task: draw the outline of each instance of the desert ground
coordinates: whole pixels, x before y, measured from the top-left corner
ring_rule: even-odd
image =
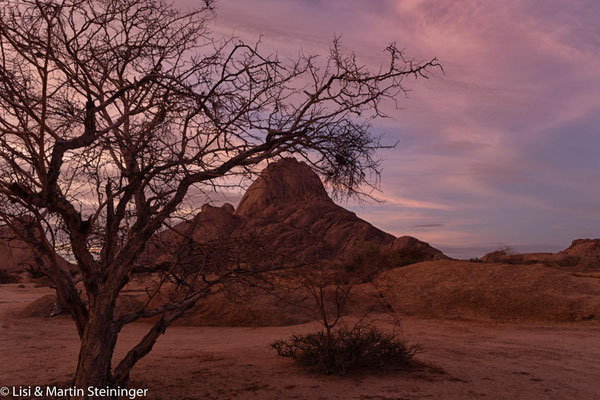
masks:
[[[403,335],[408,342],[420,344],[421,350],[417,357],[424,366],[412,372],[390,371],[384,373],[370,372],[342,377],[322,376],[305,371],[289,360],[278,357],[269,344],[274,340],[317,329],[314,323],[280,327],[200,327],[174,326],[159,340],[154,349],[133,371],[131,387],[148,388],[149,399],[412,399],[425,398],[466,399],[475,398],[510,399],[600,399],[600,325],[596,320],[573,323],[507,323],[450,319],[429,319],[406,317],[402,320]],[[51,318],[23,317],[21,313],[30,302],[53,291],[33,284],[8,284],[0,286],[0,342],[2,354],[0,366],[1,386],[50,384],[67,387],[77,364],[78,339],[73,323],[65,316]],[[128,327],[120,337],[115,356],[119,358],[140,338],[148,327],[146,323],[135,323]]]

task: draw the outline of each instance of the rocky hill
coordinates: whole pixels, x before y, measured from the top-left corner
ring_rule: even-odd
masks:
[[[297,258],[311,256],[322,258],[338,257],[362,246],[369,246],[399,253],[405,252],[414,255],[418,251],[418,261],[434,260],[447,258],[442,252],[415,238],[407,236],[398,238],[377,228],[335,203],[329,196],[317,174],[306,164],[293,158],[285,158],[270,164],[262,171],[257,179],[247,190],[236,209],[230,203],[217,207],[206,204],[191,222],[181,224],[159,236],[158,241],[160,250],[148,252],[151,260],[163,259],[167,249],[181,247],[184,236],[193,237],[195,241],[205,242],[235,238],[252,238],[267,243],[270,251],[283,251]]]

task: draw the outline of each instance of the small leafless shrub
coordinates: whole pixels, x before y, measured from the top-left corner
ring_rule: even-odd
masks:
[[[325,331],[321,331],[304,335],[295,335],[286,341],[277,341],[271,344],[279,356],[292,358],[300,365],[316,372],[340,375],[359,370],[370,369],[384,370],[389,369],[408,369],[412,364],[413,358],[418,349],[416,346],[407,345],[398,335],[372,327],[356,327],[352,329],[340,328],[329,334]]]

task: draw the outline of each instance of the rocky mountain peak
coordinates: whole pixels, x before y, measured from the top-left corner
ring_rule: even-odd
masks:
[[[284,158],[270,164],[263,170],[258,178],[248,189],[242,198],[236,210],[237,215],[247,216],[261,214],[267,207],[277,204],[278,207],[312,199],[331,201],[318,175],[305,163],[292,158]]]

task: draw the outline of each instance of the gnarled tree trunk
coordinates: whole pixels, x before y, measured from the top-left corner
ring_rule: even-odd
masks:
[[[112,382],[111,371],[111,362],[117,339],[118,331],[113,320],[113,315],[116,299],[111,296],[94,295],[90,296],[89,317],[82,336],[81,341],[77,370],[74,380],[74,386],[83,389],[87,394],[87,388],[91,386],[100,388],[111,386]]]

